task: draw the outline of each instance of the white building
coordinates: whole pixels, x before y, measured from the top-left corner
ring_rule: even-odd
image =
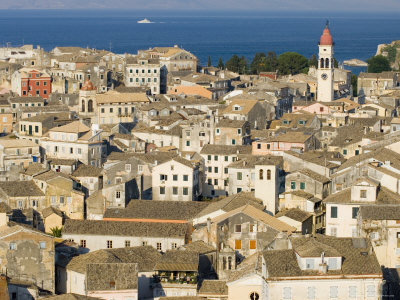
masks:
[[[188,227],[187,223],[169,223],[130,221],[110,221],[88,220],[75,220],[69,219],[65,221],[63,229],[63,239],[71,240],[79,244],[82,248],[86,248],[92,251],[103,249],[122,248],[127,246],[132,247],[148,245],[153,247],[160,251],[164,251],[177,248],[185,244]]]
[[[177,157],[153,167],[152,176],[152,190],[153,200],[191,201],[196,200],[201,193],[199,181],[199,165],[180,157]]]
[[[91,129],[79,121],[75,121],[66,125],[49,129],[48,136],[41,138],[40,145],[44,150],[44,154],[47,159],[55,158],[60,159],[69,159],[78,160],[85,164],[88,164],[99,167],[103,164],[106,152],[106,145],[101,139],[101,130],[98,130],[94,127]]]
[[[285,240],[287,246],[275,248],[278,250],[268,250],[261,253],[257,253],[245,260],[232,275],[228,283],[228,300],[245,299],[276,299],[293,300],[316,299],[355,299],[360,300],[381,299],[383,281],[380,266],[368,240],[364,239],[336,238],[319,235],[308,237],[298,237]],[[277,242],[273,247],[278,246]]]
[[[326,234],[331,236],[344,237],[357,237],[359,234],[357,217],[360,207],[367,205],[374,205],[377,207],[388,204],[400,204],[400,196],[379,185],[379,184],[370,179],[364,178],[360,178],[349,188],[331,195],[323,200],[326,206]]]
[[[238,156],[241,154],[251,154],[251,146],[231,145],[211,145],[209,144],[204,146],[200,153],[204,161],[205,168],[204,172],[205,176],[203,184],[203,196],[208,197],[213,197],[224,196],[228,193],[229,184],[228,180],[229,176],[229,170],[228,166],[232,163],[238,160]]]
[[[127,58],[126,62],[125,73],[125,83],[124,81],[126,87],[145,87],[150,89],[152,94],[160,94],[160,63],[159,59],[148,58],[143,53],[135,57],[131,57]]]

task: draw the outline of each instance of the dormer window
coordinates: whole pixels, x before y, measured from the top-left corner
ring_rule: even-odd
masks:
[[[241,109],[242,108],[238,105],[234,105],[233,107],[234,111],[240,111]]]
[[[289,121],[285,119],[285,120],[282,121],[282,123],[286,125],[289,124]]]
[[[299,120],[298,123],[300,125],[304,125],[305,123],[305,121],[303,120]]]

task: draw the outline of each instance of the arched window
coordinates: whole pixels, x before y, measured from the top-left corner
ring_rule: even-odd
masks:
[[[256,292],[252,292],[249,297],[250,297],[250,300],[259,300],[259,294]]]
[[[271,170],[268,169],[267,172],[267,180],[271,180]]]
[[[93,100],[90,99],[88,102],[88,112],[93,112]]]
[[[82,104],[81,111],[84,112],[85,112],[85,102],[86,101],[82,100]]]
[[[262,180],[263,180],[263,171],[261,168],[259,171],[259,179]]]
[[[322,57],[320,60],[320,68],[324,68],[324,60]]]
[[[326,63],[325,67],[328,68],[329,68],[329,58],[326,58]]]
[[[226,258],[227,257],[223,257],[223,270],[226,270],[226,264],[227,266]]]
[[[228,270],[231,270],[232,268],[232,257],[229,256],[228,259]]]

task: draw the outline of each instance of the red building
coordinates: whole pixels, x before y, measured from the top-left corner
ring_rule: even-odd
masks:
[[[39,96],[47,100],[51,92],[51,78],[49,74],[40,71],[35,69],[27,70],[21,69],[19,73],[20,75],[20,96]]]

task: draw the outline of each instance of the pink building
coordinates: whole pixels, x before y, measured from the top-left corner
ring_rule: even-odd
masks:
[[[289,133],[278,134],[280,135],[259,140],[252,143],[252,155],[283,155],[284,151],[294,150],[295,149],[302,152],[315,149],[317,148],[317,141],[313,135],[309,135],[302,132],[287,132]]]

